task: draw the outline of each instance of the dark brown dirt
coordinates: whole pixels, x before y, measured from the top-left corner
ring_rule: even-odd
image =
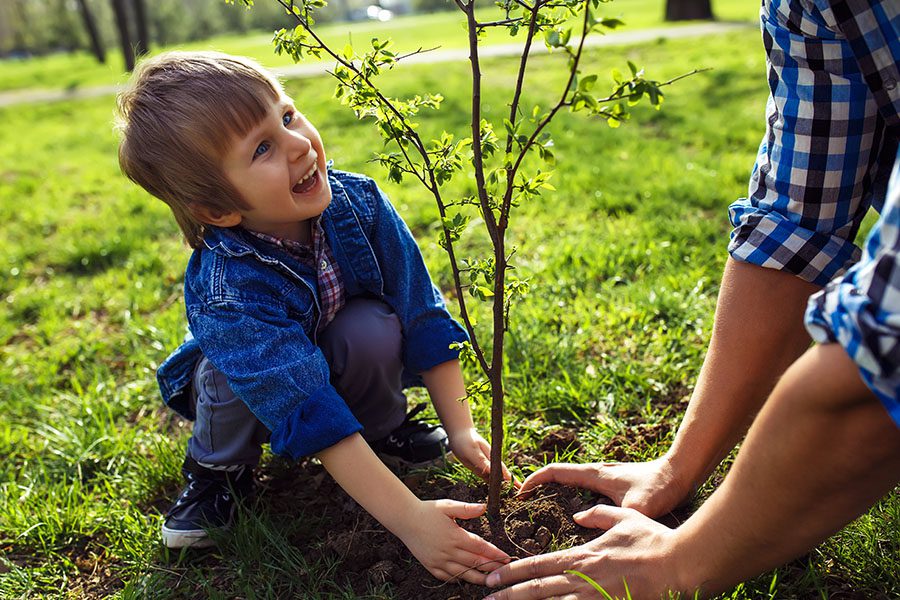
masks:
[[[327,532],[314,542],[308,539],[290,540],[300,547],[313,543],[312,551],[329,553],[341,561],[340,578],[362,595],[369,584],[391,583],[395,597],[400,600],[446,600],[481,599],[488,593],[487,588],[458,581],[442,583],[429,574],[411,555],[404,545],[343,493],[324,472],[312,473],[318,468],[313,465],[302,465],[308,475],[296,479],[305,479],[307,489],[317,487],[316,498],[327,499],[327,503],[311,498],[297,498],[304,493],[293,486],[266,492],[266,503],[278,510],[283,501],[285,509],[312,501],[320,511]],[[485,517],[459,523],[465,528],[487,539],[512,556],[523,557],[584,543],[600,535],[601,531],[583,528],[572,522],[571,514],[607,500],[575,489],[553,485],[541,487],[533,497],[523,500],[509,495],[503,499],[501,520],[492,523]],[[442,479],[414,474],[404,479],[422,499],[448,498],[469,502],[484,502],[487,494],[486,486],[471,487]]]
[[[273,513],[293,514],[300,505],[310,520],[322,524],[295,534],[289,541],[298,548],[310,548],[311,556],[326,552],[341,562],[337,577],[362,595],[369,585],[390,584],[395,598],[420,600],[481,599],[488,593],[487,588],[457,581],[442,583],[429,574],[412,556],[399,540],[388,532],[340,489],[320,466],[309,460],[299,465],[273,460],[258,472],[258,477],[263,489],[260,500]],[[554,485],[540,487],[529,499],[516,498],[510,493],[503,499],[500,520],[491,523],[487,518],[460,522],[461,526],[488,540],[512,556],[519,558],[581,544],[599,536],[603,531],[583,528],[574,523],[571,515],[600,503],[610,503],[609,499],[586,491]],[[402,476],[404,482],[421,499],[447,498],[469,502],[485,502],[487,494],[486,484],[472,487],[428,474],[414,472]],[[581,447],[576,429],[560,428],[547,433],[533,454],[507,458],[517,464],[542,464],[559,453]],[[676,525],[685,515],[668,518],[669,524]]]

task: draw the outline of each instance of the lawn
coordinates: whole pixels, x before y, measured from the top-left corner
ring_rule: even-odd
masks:
[[[25,61],[15,60],[0,60],[0,92],[29,88],[74,89],[90,86],[120,83],[126,80],[122,59],[114,46],[110,45],[107,65],[101,65],[87,52],[52,55]],[[341,48],[348,41],[365,44],[373,37],[392,37],[399,48],[409,51],[419,48],[461,48],[467,44],[463,31],[464,18],[458,10],[430,14],[402,16],[386,23],[370,22],[325,24],[321,29],[321,35]],[[271,44],[272,32],[263,31],[248,35],[228,35],[202,41],[171,46],[180,49],[215,49],[225,52],[255,57],[270,68],[291,64],[290,58],[274,56]],[[604,15],[622,17],[630,30],[663,26],[663,2],[659,0],[629,0],[605,5],[602,10]],[[755,22],[759,6],[745,0],[714,0],[714,11],[721,21]],[[504,31],[492,31],[485,41],[490,44],[507,43],[511,40]],[[500,8],[482,11],[480,18],[486,22],[501,17]],[[244,10],[238,1],[235,6],[223,6],[222,10]]]
[[[243,598],[265,597],[360,598],[343,579],[341,557],[320,547],[329,525],[313,507],[295,503],[278,492],[280,480],[295,480],[316,465],[293,466],[267,455],[261,470],[268,483],[254,511],[214,553],[180,555],[163,550],[158,539],[162,512],[181,485],[179,469],[190,426],[161,408],[153,372],[183,336],[182,272],[189,255],[165,206],[128,182],[118,171],[111,112],[115,100],[108,98],[0,109],[0,300],[5,308],[0,314],[0,400],[5,418],[0,423],[0,597]],[[509,342],[508,450],[514,457],[534,453],[547,433],[561,427],[579,431],[578,461],[654,457],[667,447],[700,367],[709,334],[728,233],[726,206],[742,194],[762,131],[765,77],[760,37],[751,30],[588,53],[586,68],[605,74],[628,58],[662,80],[702,66],[714,69],[669,87],[662,112],[639,106],[632,121],[616,130],[578,115],[562,114],[555,128],[557,168],[552,181],[557,191],[519,209],[512,227],[519,275],[531,279],[531,293],[513,312]],[[900,492],[893,492],[867,514],[802,559],[736,588],[724,598],[824,598],[851,591],[862,599],[900,596]],[[299,106],[318,127],[335,166],[385,179],[369,158],[380,147],[375,131],[331,99],[333,82],[319,77],[287,84]],[[423,124],[423,131],[453,130],[462,135],[466,64],[398,68],[387,83],[394,94],[442,91],[445,106]],[[435,208],[412,182],[383,185],[416,235],[434,278],[449,292],[451,277],[436,239]],[[487,62],[489,114],[502,115],[515,63],[499,59]],[[558,56],[540,56],[528,101],[549,104],[560,81]],[[370,584],[366,598],[391,598],[391,586]],[[474,183],[459,178],[447,195],[467,193]],[[478,405],[475,418],[485,431],[489,407]],[[473,250],[485,245],[473,235],[462,241]],[[436,477],[460,479],[459,471],[449,467]]]

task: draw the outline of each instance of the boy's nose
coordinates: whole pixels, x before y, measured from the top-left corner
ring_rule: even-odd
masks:
[[[289,146],[292,158],[297,159],[302,157],[309,153],[312,147],[311,141],[306,137],[299,133],[295,132],[289,132],[290,137]]]

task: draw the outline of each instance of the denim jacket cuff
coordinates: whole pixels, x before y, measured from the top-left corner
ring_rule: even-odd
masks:
[[[404,364],[411,372],[420,373],[447,361],[457,359],[460,351],[450,348],[450,344],[465,341],[469,338],[459,323],[449,318],[432,319],[419,323],[406,333],[404,353]]]
[[[362,430],[362,426],[333,387],[329,385],[316,390],[308,397],[279,425],[272,432],[270,443],[273,453],[295,459],[314,454],[337,443],[347,437]]]

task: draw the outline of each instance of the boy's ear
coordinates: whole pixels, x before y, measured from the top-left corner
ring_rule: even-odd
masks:
[[[211,207],[200,205],[192,205],[189,209],[196,219],[206,224],[222,227],[232,227],[238,225],[242,221],[242,217],[240,213],[236,211],[231,211],[223,212]]]

